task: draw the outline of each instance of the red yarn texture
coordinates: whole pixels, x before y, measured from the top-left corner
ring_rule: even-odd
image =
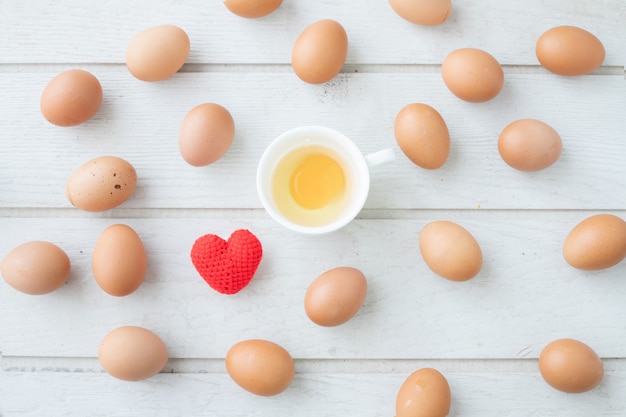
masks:
[[[196,269],[211,288],[223,294],[235,294],[247,286],[252,279],[260,263],[262,256],[262,245],[256,236],[247,230],[239,229],[232,233],[227,241],[216,235],[210,234],[202,236],[195,241],[191,250],[191,260]]]

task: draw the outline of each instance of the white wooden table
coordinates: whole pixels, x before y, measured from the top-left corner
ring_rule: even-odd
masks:
[[[399,19],[385,0],[336,1],[288,0],[269,17],[250,21],[231,14],[220,1],[159,2],[110,0],[98,2],[4,1],[0,3],[0,254],[28,240],[51,240],[66,250],[73,264],[70,279],[59,291],[43,296],[26,296],[0,281],[0,416],[394,416],[396,391],[411,372],[425,366],[438,368],[448,379],[453,394],[451,416],[626,416],[626,261],[606,271],[582,272],[567,265],[561,254],[562,241],[574,225],[591,214],[609,212],[626,218],[626,30],[626,4],[619,0],[454,1],[454,12],[447,24],[422,28]],[[301,236],[280,228],[261,207],[255,191],[255,167],[265,146],[281,132],[306,123],[328,126],[349,135],[365,154],[390,146],[398,152],[397,162],[374,171],[370,196],[360,216],[344,230],[322,237]],[[194,239],[209,232],[225,237],[238,228],[249,228],[263,243],[264,256],[253,282],[235,297],[211,291],[195,271],[188,255]],[[98,289],[91,272],[91,253],[101,230],[113,223],[127,223],[139,233],[148,251],[149,269],[144,284],[129,297],[115,298]],[[238,388],[225,371],[224,354],[234,343],[247,338],[265,338],[283,345],[295,358],[296,377],[288,390],[273,398],[257,397]],[[140,178],[134,196],[119,208],[103,213],[86,213],[69,205],[64,193],[67,177],[84,161],[107,154],[123,157],[134,165]],[[122,382],[102,371],[96,349],[106,333],[124,324],[140,325],[157,333],[169,347],[170,359],[164,372],[142,382]],[[421,227],[435,218],[456,221],[471,232],[482,247],[485,262],[481,273],[471,281],[456,284],[434,275],[423,262],[417,244]],[[135,33],[162,22],[180,25],[191,37],[192,50],[184,70],[164,82],[146,83],[133,79],[124,66],[125,48]],[[354,319],[337,328],[321,328],[308,320],[303,309],[304,291],[322,271],[341,265],[362,269],[370,284],[365,305]],[[290,67],[291,45],[310,22],[329,17],[343,23],[349,38],[349,56],[341,74],[325,85],[307,85],[297,78]],[[410,102],[425,102],[439,110],[451,130],[451,156],[443,168],[431,172],[417,167],[401,154],[392,132],[396,113]],[[58,128],[45,121],[39,111],[39,95],[52,76],[68,68],[86,68],[99,78],[104,90],[103,106],[92,120],[75,128]],[[565,79],[540,68],[533,51],[537,37],[547,29],[560,24],[578,25],[596,34],[607,49],[604,66],[591,75]],[[230,109],[236,123],[236,137],[227,155],[211,166],[197,169],[186,164],[178,152],[177,133],[186,111],[203,102],[216,102]],[[564,394],[549,387],[538,374],[537,356],[545,344],[560,337],[572,337],[587,343],[602,357],[606,372],[601,386],[585,394]],[[486,49],[504,65],[506,83],[499,97],[482,105],[463,102],[448,92],[440,76],[440,63],[449,52],[462,46]],[[512,170],[498,156],[496,143],[500,130],[512,120],[534,116],[554,127],[563,137],[564,150],[559,161],[547,170],[530,174]]]

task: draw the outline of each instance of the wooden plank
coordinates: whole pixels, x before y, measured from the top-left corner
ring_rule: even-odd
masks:
[[[4,284],[0,286],[0,323],[3,354],[9,356],[93,357],[103,336],[117,326],[131,324],[147,327],[163,337],[173,358],[222,358],[233,343],[246,338],[267,338],[283,345],[297,358],[535,358],[546,343],[561,337],[574,337],[589,343],[603,357],[626,357],[626,328],[618,317],[626,317],[624,263],[604,271],[586,272],[575,270],[563,260],[561,250],[564,237],[588,212],[473,211],[419,211],[404,219],[360,219],[335,234],[313,238],[286,231],[267,218],[0,218],[0,255],[26,240],[50,240],[65,249],[72,260],[72,273],[66,285],[55,293],[37,297],[21,294]],[[226,296],[211,290],[195,272],[188,255],[195,238],[210,232],[226,238],[234,229],[247,228],[260,237],[265,255],[251,284],[236,296]],[[91,275],[91,255],[96,239],[107,224],[127,223],[141,235],[148,252],[149,268],[145,283],[132,295],[116,299],[98,288]],[[464,283],[450,282],[432,273],[422,260],[417,243],[420,230],[428,221],[444,218],[465,226],[480,243],[485,261],[480,275]],[[304,292],[312,280],[325,270],[344,265],[361,268],[370,283],[365,305],[350,322],[335,328],[318,327],[308,320],[303,309]],[[626,218],[625,210],[615,213]]]
[[[281,73],[188,73],[162,84],[143,84],[133,79],[121,68],[100,67],[95,72],[101,79],[105,93],[103,106],[93,120],[73,128],[58,128],[45,121],[38,110],[39,95],[53,73],[0,73],[0,85],[7,103],[0,123],[3,139],[0,143],[0,207],[71,207],[65,196],[66,180],[74,169],[91,158],[109,154],[127,158],[136,168],[140,179],[134,196],[123,206],[129,208],[260,208],[255,189],[255,167],[267,143],[284,131],[300,125],[319,124],[338,129],[353,139],[365,154],[390,146],[398,155],[397,162],[375,170],[367,208],[425,208],[612,209],[626,207],[626,193],[613,192],[626,186],[625,166],[626,154],[622,133],[626,130],[622,109],[626,107],[626,84],[621,76],[589,76],[572,79],[529,74],[509,74],[502,95],[485,104],[464,103],[447,91],[438,73],[346,74],[328,86],[303,85],[294,75]],[[392,127],[397,111],[410,102],[425,102],[440,110],[451,132],[452,149],[448,162],[440,170],[428,171],[413,165],[397,148]],[[197,168],[186,165],[178,151],[178,129],[186,112],[201,102],[218,102],[232,112],[237,129],[234,144],[222,159],[209,167]],[[553,126],[563,138],[564,152],[554,166],[536,173],[521,173],[504,164],[497,151],[497,136],[508,123],[524,117],[535,117]]]
[[[622,2],[616,0],[593,3],[584,0],[551,2],[535,0],[503,5],[499,0],[483,0],[478,4],[471,2],[454,2],[453,14],[445,25],[434,27],[419,27],[398,17],[386,1],[363,0],[357,5],[344,5],[331,0],[286,1],[273,15],[257,20],[242,19],[230,13],[220,1],[190,1],[183,4],[159,3],[143,0],[130,3],[118,0],[95,4],[73,0],[61,3],[37,2],[37,7],[32,7],[32,2],[7,2],[0,11],[0,38],[5,40],[0,46],[0,63],[123,63],[127,44],[137,32],[154,25],[166,23],[179,25],[188,32],[193,46],[188,63],[290,64],[291,50],[296,38],[307,25],[319,19],[331,18],[343,23],[349,37],[348,64],[439,64],[450,51],[463,47],[477,47],[490,51],[502,64],[525,65],[539,65],[534,53],[536,40],[546,30],[557,25],[578,25],[596,34],[607,49],[605,65],[623,67],[626,63],[626,33],[623,27],[626,11]]]
[[[0,375],[0,412],[6,417],[26,415],[63,416],[105,415],[109,416],[128,415],[170,416],[174,415],[267,416],[290,415],[296,412],[300,417],[348,415],[370,416],[393,415],[397,391],[407,375],[396,373],[349,373],[345,374],[297,373],[289,389],[275,397],[256,397],[242,390],[224,373],[194,374],[160,374],[148,380],[137,383],[121,382],[101,373],[9,372]],[[586,417],[590,415],[618,416],[626,413],[626,398],[622,394],[626,389],[626,372],[607,372],[601,387],[583,394],[563,394],[546,385],[538,373],[494,372],[448,372],[446,376],[451,386],[452,400],[450,415],[479,416],[491,415],[506,416],[519,416],[538,415],[554,417]]]

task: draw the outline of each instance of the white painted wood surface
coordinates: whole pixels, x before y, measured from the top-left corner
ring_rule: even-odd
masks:
[[[626,83],[623,72],[626,61],[626,4],[622,1],[547,1],[505,2],[493,0],[455,2],[451,20],[436,28],[416,27],[397,17],[385,0],[352,2],[287,0],[276,13],[260,20],[246,20],[230,14],[220,1],[156,2],[53,2],[31,1],[0,3],[0,256],[27,240],[51,240],[65,249],[73,262],[68,283],[53,294],[37,297],[22,295],[0,281],[0,416],[176,416],[180,415],[261,416],[393,416],[396,391],[411,371],[424,366],[437,367],[448,377],[454,398],[450,416],[626,416],[626,263],[600,272],[582,272],[567,266],[561,255],[562,241],[574,225],[591,214],[608,211],[626,218]],[[366,153],[389,147],[399,153],[396,163],[375,170],[368,204],[357,220],[339,232],[323,237],[300,236],[279,228],[261,208],[254,187],[256,164],[265,146],[282,131],[303,124],[321,124],[344,132]],[[236,296],[223,296],[210,289],[195,272],[188,257],[193,240],[211,232],[226,237],[237,228],[250,228],[263,242],[264,257],[252,284]],[[137,292],[125,298],[109,297],[95,285],[90,265],[93,246],[102,229],[113,223],[129,224],[141,235],[149,255],[147,279]],[[258,398],[239,389],[224,372],[223,357],[233,343],[251,337],[269,338],[283,345],[296,360],[296,377],[290,389],[273,398]],[[139,185],[131,200],[108,213],[86,213],[72,207],[63,195],[67,177],[79,164],[106,153],[125,157],[138,169]],[[119,381],[103,372],[96,358],[97,346],[109,330],[123,324],[142,325],[162,336],[172,356],[164,372],[139,384]],[[417,240],[422,226],[433,219],[449,219],[465,226],[479,241],[486,259],[481,274],[467,283],[451,283],[432,274],[420,257]],[[133,79],[122,64],[126,44],[136,32],[160,22],[178,24],[190,34],[193,49],[184,70],[165,82],[146,84]],[[365,306],[353,320],[337,328],[319,328],[306,319],[302,302],[307,285],[320,273],[338,265],[358,266],[368,278],[369,288]],[[289,64],[292,42],[308,23],[329,16],[345,25],[351,45],[344,73],[323,86],[304,85],[292,72]],[[398,149],[393,136],[393,121],[398,110],[410,102],[426,102],[442,112],[453,139],[450,159],[442,169],[428,172],[411,164]],[[575,337],[591,345],[603,359],[607,374],[600,387],[583,395],[566,395],[547,386],[539,374],[535,361],[544,344],[559,337]],[[533,46],[540,33],[557,24],[577,24],[597,34],[607,49],[606,62],[594,75],[571,78],[557,77],[538,66]],[[190,168],[177,153],[177,132],[183,116],[193,105],[209,101],[220,103],[232,112],[237,129],[234,145],[220,161],[206,168]],[[39,95],[50,78],[62,69],[88,68],[104,86],[104,104],[93,120],[73,128],[52,127],[39,114]],[[463,103],[446,91],[438,67],[446,53],[463,46],[481,47],[503,63],[507,82],[500,96],[486,104]],[[547,170],[529,175],[505,166],[496,150],[497,135],[506,124],[523,117],[540,118],[557,129],[565,142],[562,158]]]

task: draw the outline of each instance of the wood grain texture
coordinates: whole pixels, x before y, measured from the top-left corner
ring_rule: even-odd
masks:
[[[626,106],[626,84],[623,77],[606,75],[569,78],[531,74],[509,74],[503,92],[494,100],[480,105],[462,102],[447,91],[439,74],[345,74],[323,86],[303,85],[294,74],[272,73],[185,73],[159,84],[138,83],[123,69],[96,71],[105,90],[102,108],[92,120],[74,128],[59,128],[45,121],[38,108],[41,91],[53,74],[32,73],[0,74],[0,87],[12,105],[5,108],[0,124],[5,134],[0,146],[0,164],[10,175],[0,177],[0,207],[71,207],[64,194],[67,180],[74,169],[88,160],[105,154],[126,158],[137,170],[139,179],[135,194],[124,206],[132,208],[261,208],[255,189],[256,166],[266,145],[282,132],[300,125],[318,124],[336,129],[353,139],[365,154],[390,147],[398,154],[397,163],[377,168],[372,174],[372,187],[366,207],[376,209],[434,208],[609,209],[626,207],[626,193],[615,193],[610,190],[626,187],[623,165],[626,155],[623,138],[626,122],[621,113]],[[392,128],[399,109],[412,102],[426,102],[440,111],[451,132],[451,155],[442,169],[430,171],[415,166],[399,151]],[[178,150],[178,132],[184,116],[193,106],[205,102],[215,102],[227,107],[235,119],[236,133],[233,145],[223,158],[208,167],[196,168],[185,163]],[[504,163],[497,152],[497,138],[508,122],[527,117],[537,118],[553,126],[562,137],[565,146],[560,160],[548,169],[534,173],[520,173]]]
[[[450,382],[453,400],[450,416],[622,416],[626,414],[625,261],[604,271],[588,272],[573,269],[562,259],[562,243],[573,226],[592,214],[607,212],[626,218],[626,83],[623,70],[626,63],[626,6],[622,0],[454,1],[451,19],[440,27],[418,27],[399,18],[386,1],[285,0],[275,13],[254,21],[231,15],[220,1],[159,2],[110,0],[99,2],[26,0],[0,3],[0,236],[0,257],[25,240],[49,240],[69,254],[73,269],[67,283],[55,293],[36,297],[24,295],[0,281],[0,416],[270,416],[393,416],[397,389],[415,368],[430,366],[441,370]],[[365,155],[389,147],[397,154],[396,162],[373,169],[371,190],[365,208],[354,222],[336,233],[318,237],[302,236],[280,228],[262,209],[255,188],[256,165],[269,141],[288,129],[310,123],[335,128],[354,140]],[[250,229],[263,243],[264,257],[251,284],[234,297],[215,293],[196,273],[188,256],[194,239],[209,232],[225,237],[240,227]],[[269,338],[285,347],[296,360],[296,376],[289,390],[273,398],[256,397],[237,387],[224,371],[223,358],[234,342],[253,337]],[[134,227],[146,246],[149,268],[144,284],[131,296],[119,298],[105,294],[92,279],[91,258],[99,233],[115,222]],[[91,214],[72,207],[65,197],[66,180],[79,165],[102,154],[124,157],[136,167],[140,181],[132,198],[114,210]],[[171,356],[163,372],[139,384],[119,381],[104,373],[96,356],[98,344],[111,329],[126,324],[145,326],[161,336]],[[478,276],[467,282],[450,282],[432,273],[419,255],[418,232],[431,220],[454,220],[473,234],[483,250],[484,266]],[[146,83],[134,79],[124,66],[124,53],[132,36],[150,26],[164,23],[178,24],[190,34],[192,51],[183,70],[164,82]],[[302,303],[307,286],[322,272],[339,265],[361,268],[370,284],[364,306],[352,320],[336,328],[322,328],[307,320]],[[324,85],[307,85],[294,76],[290,63],[292,44],[306,25],[324,17],[339,20],[349,33],[349,54],[341,74]],[[413,165],[400,151],[393,135],[393,122],[400,108],[412,102],[428,103],[441,113],[451,133],[451,156],[441,170],[428,171]],[[38,108],[43,87],[57,72],[76,67],[89,70],[103,83],[104,103],[94,118],[81,126],[60,128],[45,122]],[[544,345],[559,337],[574,337],[590,345],[601,356],[607,373],[600,387],[577,395],[558,393],[541,379],[536,361]],[[186,165],[178,151],[178,130],[186,111],[205,101],[228,107],[236,123],[235,143],[221,160],[203,169]],[[606,61],[593,75],[560,78],[539,66],[534,51],[536,39],[548,28],[564,24],[580,26],[597,35],[606,48]],[[462,47],[481,47],[504,65],[505,85],[499,97],[482,104],[463,103],[448,91],[440,76],[440,63],[449,52]],[[544,171],[523,174],[507,166],[497,153],[497,136],[508,123],[526,116],[542,120],[560,132],[564,147],[560,160]]]
[[[626,17],[626,8],[621,0],[590,2],[585,0],[565,1],[536,0],[504,4],[497,0],[454,1],[452,15],[445,24],[435,27],[421,27],[405,21],[393,12],[387,1],[362,1],[357,4],[310,0],[304,1],[286,0],[276,12],[262,19],[242,19],[230,13],[219,0],[211,1],[196,0],[183,3],[117,0],[98,3],[86,3],[76,0],[60,3],[31,1],[3,3],[0,13],[0,37],[6,40],[0,47],[0,63],[123,63],[127,45],[135,34],[150,26],[166,23],[179,25],[189,33],[192,46],[189,63],[290,64],[292,44],[306,26],[320,19],[329,18],[339,21],[347,31],[350,45],[347,62],[351,64],[439,64],[449,52],[462,47],[479,47],[491,53],[504,65],[538,65],[534,50],[536,41],[545,30],[561,24],[578,25],[594,33],[603,43],[607,51],[605,65],[623,67],[626,63],[626,37],[622,24]]]
[[[276,397],[256,397],[242,390],[224,373],[204,374],[160,374],[147,381],[134,384],[116,380],[105,374],[60,372],[26,373],[18,371],[9,381],[0,379],[0,399],[7,415],[13,415],[116,416],[133,415],[171,416],[184,414],[234,416],[298,415],[308,417],[345,415],[372,416],[394,415],[396,392],[408,374],[388,374],[349,373],[345,374],[297,373],[289,389]],[[507,417],[537,415],[556,417],[585,417],[591,415],[619,416],[626,412],[626,400],[622,394],[626,388],[626,372],[609,372],[602,386],[591,392],[575,395],[561,393],[546,385],[536,373],[513,373],[447,372],[446,376],[453,392],[450,415],[495,415]]]
[[[268,219],[88,219],[5,219],[0,224],[12,239],[4,238],[2,253],[25,240],[47,239],[65,248],[72,262],[72,275],[61,291],[41,297],[25,296],[6,286],[0,287],[0,327],[7,330],[2,344],[5,356],[94,356],[103,335],[119,325],[140,325],[153,330],[164,339],[173,358],[221,358],[238,339],[267,338],[287,347],[295,358],[510,358],[537,357],[543,346],[556,337],[572,337],[590,341],[602,357],[625,357],[626,329],[621,321],[613,318],[626,316],[622,293],[626,291],[625,264],[598,273],[574,270],[562,259],[562,242],[573,225],[586,215],[581,212],[536,214],[522,211],[495,213],[483,210],[471,212],[425,212],[402,220],[358,220],[335,234],[311,239],[281,229]],[[257,235],[264,246],[264,257],[252,283],[236,296],[225,296],[210,289],[194,270],[188,254],[195,238],[210,232],[225,238],[237,228],[247,228]],[[98,288],[91,271],[92,248],[101,231],[112,223],[126,223],[135,229],[147,247],[149,270],[140,289],[128,297],[112,297]],[[448,281],[430,272],[421,257],[417,242],[420,230],[427,222],[441,218],[454,221],[466,227],[480,243],[485,261],[480,275],[470,281],[462,283]],[[337,266],[353,266],[361,270],[368,279],[369,287],[365,305],[350,322],[335,328],[322,328],[310,322],[303,311],[304,292],[313,279],[323,272]],[[383,343],[371,343],[372,338]]]

